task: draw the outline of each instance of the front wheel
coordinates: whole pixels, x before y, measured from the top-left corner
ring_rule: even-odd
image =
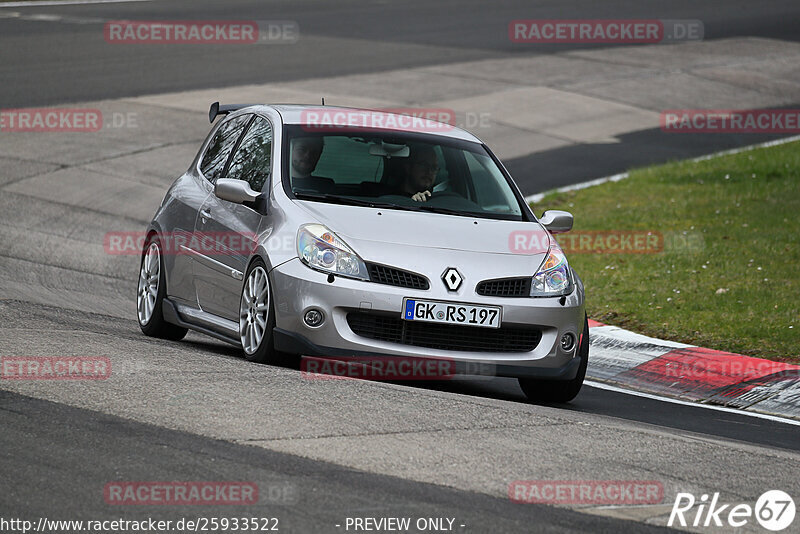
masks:
[[[589,351],[589,336],[588,319],[586,317],[578,351],[578,356],[581,360],[577,375],[573,380],[547,380],[523,378],[518,379],[521,388],[530,402],[561,403],[568,402],[575,398],[579,392],[584,381],[587,368]]]
[[[163,260],[159,240],[155,237],[151,237],[146,243],[141,263],[137,292],[137,313],[139,326],[143,333],[148,336],[172,340],[180,340],[187,334],[188,330],[164,321],[162,310],[163,301],[166,293],[166,285]]]
[[[244,281],[240,302],[239,329],[241,343],[245,358],[249,361],[260,363],[273,362],[276,358],[273,342],[273,330],[275,322],[270,285],[265,266],[262,260],[258,259],[251,264]]]

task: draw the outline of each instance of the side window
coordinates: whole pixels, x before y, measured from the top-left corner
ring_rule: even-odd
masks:
[[[504,203],[503,193],[500,189],[495,181],[489,173],[473,154],[469,152],[465,152],[464,154],[475,190],[477,198],[477,202],[486,206]]]
[[[222,173],[231,151],[246,124],[253,116],[248,114],[237,117],[230,120],[223,124],[217,131],[211,141],[202,160],[200,167],[203,174],[209,181],[214,182]]]
[[[464,152],[469,172],[476,194],[475,201],[486,211],[493,211],[499,213],[506,213],[521,214],[518,202],[511,189],[503,186],[505,179],[499,169],[488,156],[468,152]]]
[[[227,178],[246,180],[254,191],[261,191],[270,174],[271,164],[271,153],[273,134],[269,121],[260,117],[256,117],[243,138],[234,156],[227,174]]]
[[[447,163],[445,160],[442,147],[437,144],[434,148],[436,153],[439,169],[436,177],[434,183],[435,186],[441,186],[435,190],[443,190],[449,187],[449,173],[447,167]]]

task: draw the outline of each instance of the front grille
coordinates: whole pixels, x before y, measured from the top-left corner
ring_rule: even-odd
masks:
[[[352,312],[347,315],[348,323],[353,332],[360,336],[381,341],[443,350],[485,352],[528,352],[536,348],[542,337],[540,329],[533,327],[503,327],[496,329],[469,326],[407,321],[397,317],[372,313]]]
[[[367,263],[368,268],[371,281],[377,283],[407,288],[425,290],[429,289],[429,282],[424,276],[392,267],[371,263]]]
[[[476,286],[476,291],[479,295],[501,297],[529,297],[531,289],[531,277],[525,277],[523,278],[514,278],[487,280],[481,282]]]

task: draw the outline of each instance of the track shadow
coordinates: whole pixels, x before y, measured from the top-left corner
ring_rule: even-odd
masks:
[[[525,195],[533,194],[624,172],[637,168],[671,161],[697,157],[713,153],[789,137],[787,134],[701,134],[667,133],[658,128],[654,128],[620,135],[617,143],[580,143],[503,161],[505,165]],[[800,103],[788,108],[796,109]]]

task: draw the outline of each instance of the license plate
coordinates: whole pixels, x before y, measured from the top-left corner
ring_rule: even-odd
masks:
[[[465,325],[493,328],[499,328],[501,324],[501,307],[476,305],[405,298],[403,306],[403,320]]]

